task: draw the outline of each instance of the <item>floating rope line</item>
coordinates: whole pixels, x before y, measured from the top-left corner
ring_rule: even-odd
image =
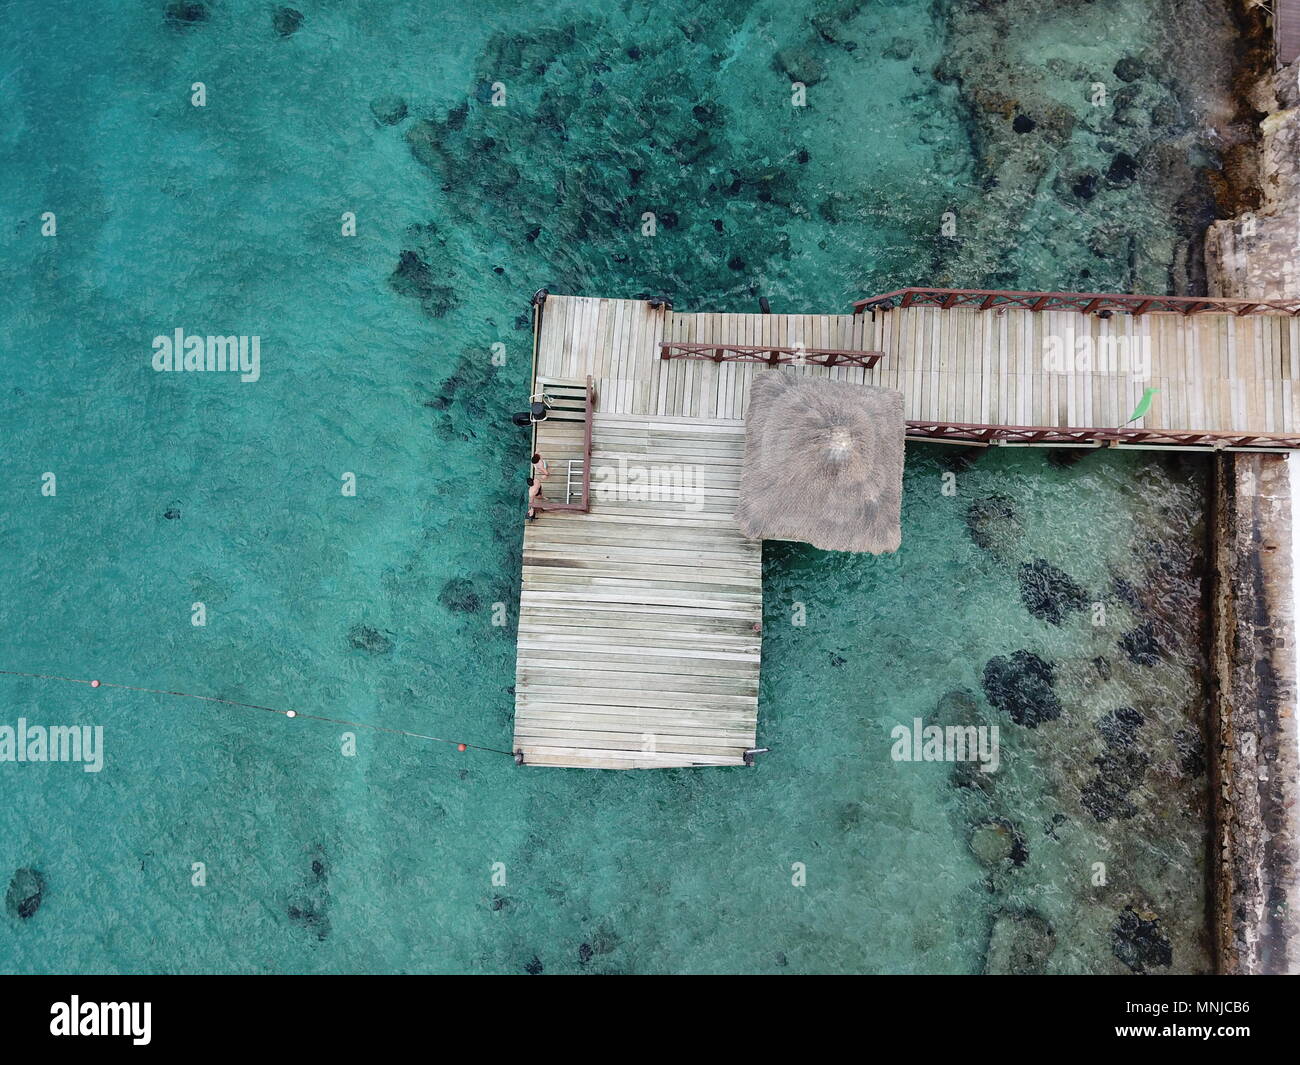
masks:
[[[471,749],[515,757],[512,752],[475,744],[451,740],[427,734],[307,713],[291,709],[283,709],[218,697],[172,690],[166,690],[97,680],[90,680],[47,674],[0,669],[0,675],[57,681],[88,686],[92,688],[113,688],[137,692],[186,698],[244,708],[257,709],[277,714],[292,719],[300,718],[453,745],[462,752]]]

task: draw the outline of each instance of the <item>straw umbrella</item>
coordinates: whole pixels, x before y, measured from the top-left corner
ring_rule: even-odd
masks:
[[[905,425],[901,392],[779,371],[758,374],[751,384],[746,422],[746,449],[736,519],[743,533],[750,538],[799,540],[827,550],[879,553],[896,551],[902,541],[900,520]]]

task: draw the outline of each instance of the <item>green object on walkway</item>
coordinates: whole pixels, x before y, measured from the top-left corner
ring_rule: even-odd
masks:
[[[1127,425],[1143,417],[1149,410],[1153,400],[1159,389],[1149,387],[1145,389],[1144,393],[1133,413],[1123,424]]]

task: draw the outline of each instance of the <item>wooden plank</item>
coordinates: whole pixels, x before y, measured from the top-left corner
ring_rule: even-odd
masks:
[[[694,752],[688,759],[678,754],[663,753],[599,751],[573,747],[521,745],[521,751],[525,756],[525,765],[597,769],[625,769],[744,765],[742,754],[724,756],[705,756]]]

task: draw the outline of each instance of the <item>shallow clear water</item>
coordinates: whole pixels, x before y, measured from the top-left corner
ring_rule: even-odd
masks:
[[[1217,4],[1177,5],[1205,28],[1192,58],[1162,32],[1173,7],[1151,0],[1076,5],[943,3],[552,5],[309,3],[287,37],[262,2],[150,3],[88,16],[83,4],[27,0],[0,6],[0,203],[0,434],[0,667],[216,695],[507,748],[511,732],[523,442],[502,426],[527,387],[531,291],[671,295],[682,309],[837,310],[854,297],[912,282],[1173,290],[1195,283],[1195,231],[1208,213],[1213,141],[1201,131],[1225,106],[1224,14]],[[356,757],[340,755],[340,727],[137,693],[0,678],[1,720],[104,725],[107,767],[0,764],[0,879],[35,868],[45,883],[36,913],[0,915],[0,967],[7,971],[976,971],[997,967],[1013,939],[1050,971],[1203,970],[1205,780],[1195,754],[1202,719],[1199,543],[1207,470],[1199,460],[1095,454],[1068,468],[1025,450],[966,456],[921,445],[909,450],[902,551],[880,560],[770,544],[765,558],[766,625],[757,769],[622,774],[518,769],[503,756],[360,732]],[[1004,766],[989,784],[941,765],[890,762],[892,726],[957,713],[1001,724]],[[151,338],[173,330],[262,336],[262,380],[152,371]],[[1024,649],[1051,664],[1061,715],[1029,730],[985,698],[985,664]],[[1019,575],[1039,559],[1070,575],[1085,606],[1052,623],[1026,610]],[[967,841],[990,823],[1016,854],[984,865]],[[1136,733],[1106,725],[1120,706],[1138,711]],[[791,76],[809,84],[809,107],[790,107]],[[659,215],[660,237],[639,238],[642,211]],[[1110,85],[1111,106],[1090,105],[1092,82]],[[57,213],[57,237],[40,235],[43,211]],[[191,886],[192,863],[206,863],[207,887]]]

